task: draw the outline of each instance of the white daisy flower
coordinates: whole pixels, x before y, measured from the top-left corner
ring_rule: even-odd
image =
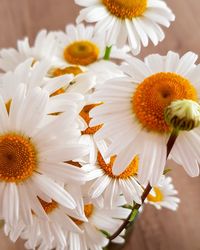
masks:
[[[69,105],[73,106],[77,104],[79,105],[79,109],[81,110],[85,102],[84,99],[84,94],[94,87],[96,83],[94,75],[88,73],[80,74],[75,77],[72,74],[56,75],[52,78],[47,77],[49,66],[49,62],[45,60],[46,61],[36,62],[31,68],[32,59],[27,59],[26,61],[18,65],[14,71],[3,74],[0,78],[0,87],[1,93],[4,99],[7,103],[10,100],[13,94],[13,89],[17,87],[21,83],[25,83],[29,89],[39,86],[48,92],[50,97],[49,104],[49,112],[55,113],[58,112],[64,112]]]
[[[70,85],[70,83],[73,79],[73,75],[58,76],[54,78],[50,78],[46,77],[48,72],[49,66],[49,62],[45,60],[43,60],[32,65],[32,59],[30,58],[19,64],[18,64],[14,70],[1,75],[0,80],[0,88],[2,89],[1,93],[3,93],[4,97],[4,98],[9,99],[9,96],[13,94],[13,89],[17,87],[19,84],[23,83],[27,85],[28,89],[29,89],[39,86],[37,87],[44,88],[49,92],[49,95],[54,95],[52,94],[64,85]]]
[[[107,46],[115,45],[121,47],[125,45],[127,40],[134,54],[138,54],[141,49],[141,43],[144,47],[148,46],[149,38],[155,46],[164,39],[164,33],[160,26],[161,25],[169,28],[171,21],[174,21],[175,17],[171,10],[167,6],[165,2],[161,0],[90,0],[75,0],[75,3],[81,6],[85,7],[80,13],[77,19],[78,24],[84,20],[91,23],[96,22],[95,30],[96,34],[101,34],[106,32],[106,38]]]
[[[70,214],[71,220],[66,214],[66,208],[59,206],[54,201],[49,203],[39,200],[48,217],[48,221],[43,220],[37,216],[33,215],[33,224],[26,225],[21,222],[12,227],[7,224],[4,227],[5,234],[9,236],[12,241],[16,241],[19,236],[26,241],[24,246],[28,249],[48,250],[53,249],[57,250],[61,249],[65,250],[69,249],[74,250],[101,249],[109,243],[106,233],[112,235],[116,230],[122,224],[122,220],[129,216],[130,210],[122,207],[124,205],[124,201],[123,197],[119,197],[113,209],[100,208],[91,203],[84,205],[84,216],[80,219],[73,212]],[[125,230],[112,242],[120,244],[125,242],[122,237],[125,233]],[[81,203],[77,199],[81,199],[80,194],[76,197],[77,203]]]
[[[18,88],[13,89],[13,95],[8,103],[1,95],[0,97],[0,157],[0,202],[2,205],[0,209],[0,215],[8,224],[12,225],[20,219],[31,222],[32,212],[43,218],[47,218],[37,198],[38,197],[46,201],[52,199],[63,206],[72,209],[76,208],[76,203],[71,194],[65,190],[58,183],[77,183],[78,186],[85,181],[85,176],[84,171],[65,162],[73,160],[89,152],[86,147],[78,144],[80,133],[75,124],[77,117],[77,111],[70,105],[66,112],[58,116],[55,116],[53,121],[46,123],[45,121],[47,114],[49,101],[48,92],[45,91],[38,87],[32,89],[28,92],[26,85],[20,84]]]
[[[172,131],[172,127],[167,124],[164,116],[165,110],[173,101],[186,99],[199,102],[200,66],[195,64],[197,58],[196,54],[189,52],[180,58],[179,55],[173,52],[169,52],[166,56],[161,56],[156,53],[145,58],[144,62],[136,58],[129,59],[128,64],[124,64],[122,68],[127,77],[113,79],[100,86],[93,95],[93,100],[103,102],[103,104],[91,110],[90,114],[93,119],[90,123],[90,126],[94,126],[100,123],[105,125],[94,135],[95,140],[101,140],[109,138],[111,141],[105,156],[118,155],[113,167],[113,173],[117,175],[123,172],[125,168],[133,158],[133,156],[138,154],[140,159],[139,164],[138,178],[140,183],[146,185],[149,180],[152,187],[157,184],[163,172],[166,161],[167,149],[166,145],[169,137]],[[200,132],[199,127],[189,131],[181,131],[171,152],[172,158],[177,162],[182,165],[190,176],[199,176],[199,170],[200,156],[199,152]]]
[[[105,40],[105,34],[103,33],[96,35],[94,32],[94,26],[86,26],[82,23],[78,25],[67,25],[65,32],[59,32],[55,33],[58,49],[58,54],[57,56],[61,63],[65,64],[65,63],[73,65],[77,65],[85,67],[89,67],[100,60],[104,57],[106,47]],[[115,46],[111,52],[110,57],[114,59],[125,59],[129,50],[127,46],[122,49],[117,49]]]
[[[82,234],[72,232],[68,232],[69,249],[74,250],[85,250],[89,249],[93,250],[97,249],[101,249],[106,246],[109,242],[106,234],[111,235],[115,233],[116,229],[120,227],[123,221],[121,221],[129,216],[130,210],[125,208],[121,207],[117,206],[117,203],[112,209],[108,208],[101,208],[91,203],[87,203],[84,208],[86,217],[88,218],[88,222],[85,222],[74,220],[83,232]],[[119,243],[123,243],[124,239],[120,235],[112,242]],[[125,203],[121,204],[121,200],[125,201],[120,198],[120,202],[118,199],[118,204],[119,202],[121,206]]]
[[[84,212],[84,206],[80,189],[76,189],[74,186],[70,186],[70,190],[73,195],[74,196],[78,206],[81,211],[81,215],[77,215],[76,210],[69,210],[55,202],[56,201],[46,202],[40,198],[39,200],[47,216],[48,220],[45,221],[36,215],[32,214],[32,224],[26,224],[21,221],[13,225],[5,224],[4,229],[5,234],[14,242],[20,237],[26,241],[24,246],[28,249],[35,249],[35,248],[43,250],[46,249],[65,249],[68,243],[68,239],[66,237],[66,232],[69,231],[76,233],[82,233],[81,229],[76,224],[73,220],[72,217],[77,220],[87,221]]]
[[[107,78],[108,80],[113,74],[122,75],[116,64],[109,61],[103,60],[104,55],[106,46],[105,41],[105,34],[97,35],[94,34],[94,27],[90,26],[84,26],[84,24],[80,24],[76,26],[72,25],[66,26],[66,32],[57,32],[56,36],[58,52],[55,61],[56,61],[55,65],[57,71],[64,72],[68,67],[72,67],[76,68],[76,72],[85,72],[89,71],[97,76],[97,81],[101,83]],[[119,50],[115,46],[111,52],[111,58],[118,59],[124,59],[129,56],[127,56],[127,52],[129,52],[129,48],[125,47]]]
[[[172,183],[172,179],[171,177],[167,177],[163,176],[157,185],[158,186],[153,187],[153,189],[147,197],[146,202],[147,203],[149,203],[153,205],[158,209],[160,209],[163,207],[173,210],[177,210],[180,199],[174,195],[177,195],[178,193],[175,189]]]
[[[88,188],[88,193],[92,200],[94,199],[103,198],[104,202],[104,206],[111,207],[115,204],[117,199],[118,199],[119,195],[123,194],[127,203],[132,205],[133,201],[137,203],[141,204],[141,198],[143,191],[142,187],[139,184],[137,180],[137,175],[139,159],[137,155],[126,168],[124,172],[117,176],[112,173],[112,167],[117,157],[113,155],[111,158],[104,160],[100,152],[99,151],[96,160],[96,164],[86,164],[83,168],[87,173],[87,180],[90,182],[87,184]]]
[[[32,47],[29,43],[29,39],[27,37],[23,40],[19,40],[17,44],[17,49],[12,48],[6,49],[2,49],[0,52],[0,69],[1,69],[6,72],[9,71],[14,70],[18,65],[19,64],[23,62],[28,58],[32,58],[32,64],[43,59],[49,60],[47,61],[52,62],[53,58],[53,55],[55,55],[56,43],[53,31],[48,33],[46,30],[41,30],[37,35],[33,46]]]
[[[56,68],[52,68],[50,72],[49,71],[49,76],[52,78],[62,76],[72,75],[73,73],[73,78],[70,82],[66,82],[60,89],[52,94],[53,95],[67,93],[80,93],[84,95],[85,95],[85,99],[88,93],[89,94],[96,85],[96,75],[90,72],[84,72],[77,66],[68,66],[66,67]]]

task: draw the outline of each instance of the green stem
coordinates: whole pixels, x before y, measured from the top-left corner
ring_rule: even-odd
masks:
[[[141,204],[136,203],[133,207],[130,214],[129,215],[119,228],[114,234],[109,237],[110,242],[111,241],[117,237],[126,227],[130,225],[131,222],[133,222],[137,215],[139,211],[139,209],[142,205],[150,192],[152,189],[151,185],[149,183],[146,188],[145,188],[141,198],[142,202]],[[167,143],[167,152],[166,159],[167,159],[171,151],[178,136],[178,134],[177,130],[173,130]]]
[[[111,49],[112,51],[112,46],[108,47],[107,45],[104,56],[104,60],[109,60],[110,59]]]

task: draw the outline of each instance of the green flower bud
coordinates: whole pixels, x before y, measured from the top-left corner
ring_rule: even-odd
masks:
[[[196,102],[191,100],[183,99],[185,100],[181,100],[173,101],[165,110],[165,114],[164,112],[165,117],[165,121],[172,127],[177,130],[184,130],[189,131],[199,126],[200,124],[200,105]]]

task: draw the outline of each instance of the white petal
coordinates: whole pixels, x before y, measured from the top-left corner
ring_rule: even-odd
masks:
[[[74,209],[76,206],[76,204],[74,200],[71,195],[60,186],[49,178],[44,176],[45,175],[36,174],[33,179],[34,183],[40,187],[44,193],[45,193],[54,200],[61,204],[62,205],[67,207],[68,208]]]

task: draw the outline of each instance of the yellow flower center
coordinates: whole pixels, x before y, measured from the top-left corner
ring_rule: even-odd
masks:
[[[107,175],[113,178],[124,179],[126,179],[137,174],[138,170],[139,160],[138,156],[135,157],[127,167],[125,171],[119,175],[117,176],[113,175],[112,170],[113,165],[116,158],[116,156],[112,156],[110,159],[110,162],[107,164],[104,160],[101,154],[98,151],[98,155],[97,158],[99,166],[102,168]]]
[[[78,65],[86,66],[91,64],[98,60],[99,52],[99,50],[97,46],[93,43],[89,41],[77,41],[67,46],[64,50],[64,58],[68,63]]]
[[[177,74],[173,73],[162,73],[162,72],[153,75],[147,78],[141,83],[138,86],[133,96],[133,110],[137,118],[144,128],[148,130],[162,133],[166,132],[170,132],[170,127],[165,121],[164,114],[165,108],[170,105],[171,102],[176,100],[189,99],[197,102],[197,93],[195,89],[189,81],[181,76]]]
[[[11,182],[19,183],[20,182],[24,181],[30,177],[36,169],[37,167],[37,155],[36,150],[34,146],[30,141],[30,139],[23,136],[22,135],[12,134],[8,133],[10,134],[1,135],[0,138],[0,181]]]
[[[151,194],[150,193],[147,197],[148,201],[155,202],[160,202],[164,200],[164,197],[160,189],[156,187],[153,188],[153,189],[155,193],[155,196]]]
[[[85,107],[81,110],[80,115],[84,120],[87,123],[88,127],[89,128],[86,128],[83,132],[82,130],[82,134],[89,134],[93,135],[94,134],[104,125],[100,124],[102,125],[99,125],[91,127],[90,128],[89,124],[91,120],[91,119],[89,115],[90,110],[99,105],[101,104],[91,104],[89,105],[83,106]]]
[[[58,208],[58,203],[53,200],[51,201],[53,202],[47,202],[43,200],[38,197],[39,200],[43,208],[47,214],[51,213],[53,211],[57,208]]]
[[[85,205],[84,206],[84,211],[86,218],[88,218],[92,215],[94,208],[95,207],[91,204],[87,204]],[[80,225],[84,223],[83,221],[76,219],[72,218],[74,222],[78,225]]]
[[[103,3],[111,14],[118,17],[118,18],[125,19],[132,19],[139,16],[143,15],[147,8],[147,0],[102,0],[103,2]]]

